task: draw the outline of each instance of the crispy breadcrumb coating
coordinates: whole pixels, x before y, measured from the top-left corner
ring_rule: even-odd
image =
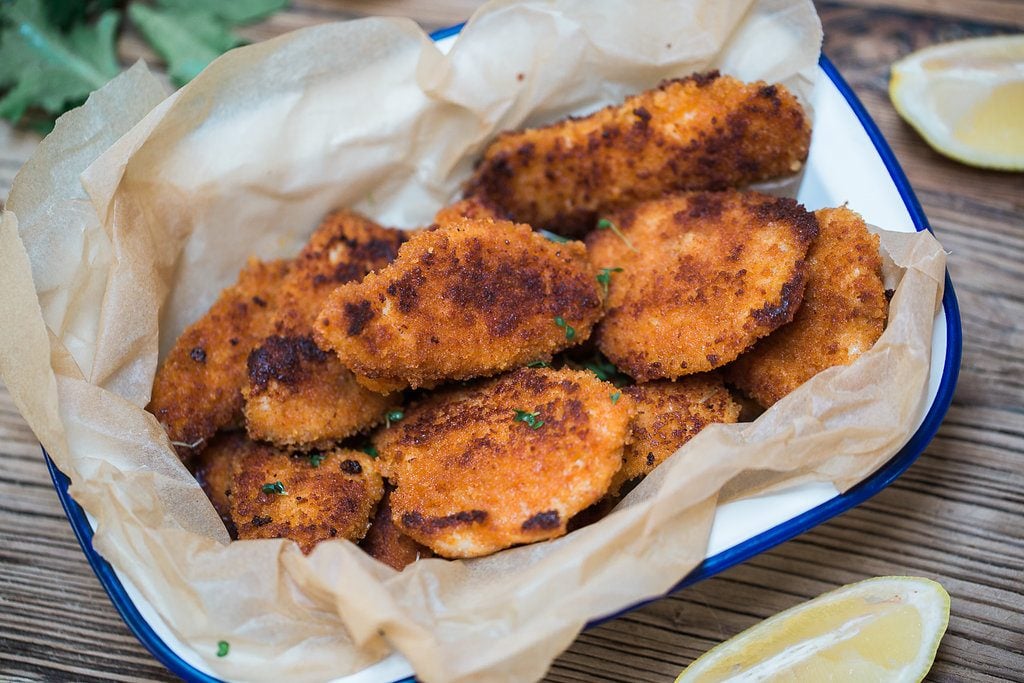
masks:
[[[682,190],[720,190],[793,174],[800,169],[808,154],[811,128],[800,104],[785,87],[758,82],[747,84],[714,71],[668,82],[583,118],[571,118],[540,128],[502,134],[489,146],[466,190],[467,196],[479,195],[506,212],[514,220],[567,235],[580,235],[593,227],[597,215],[630,203]]]
[[[389,463],[397,488],[391,497],[394,521],[399,530],[445,557],[477,557],[517,544],[533,542],[564,535],[568,519],[603,497],[622,461],[622,449],[634,411],[633,400],[624,394],[616,402],[610,399],[616,388],[585,371],[522,368],[507,375],[469,387],[444,390],[407,409],[403,420],[377,432],[374,442],[382,460]]]
[[[230,511],[240,539],[288,538],[296,542],[304,553],[308,553],[321,541],[337,537],[357,541],[364,536],[383,492],[383,481],[372,458],[361,452],[339,448],[335,450],[302,454],[279,449],[264,443],[248,441],[246,452],[233,460]]]
[[[710,423],[734,423],[739,419],[740,407],[717,374],[703,374],[685,377],[674,382],[664,380],[625,388],[621,391],[632,397],[638,409],[630,428],[630,442],[624,450],[622,467],[616,475],[610,488],[612,492],[618,491],[625,482],[648,474]]]
[[[596,334],[598,347],[617,367],[640,382],[704,372],[729,363],[759,339],[791,320],[800,303],[806,279],[803,259],[818,230],[815,217],[792,199],[773,197],[753,192],[728,191],[689,193],[646,202],[608,215],[607,229],[598,229],[587,238],[588,251],[595,269],[623,268],[609,280],[608,311]]]
[[[207,313],[187,328],[178,339],[156,374],[150,403],[147,408],[161,423],[182,459],[186,460],[205,446],[206,441],[220,429],[240,423],[243,401],[241,391],[246,381],[246,360],[253,347],[270,332],[277,308],[279,288],[290,267],[289,261],[261,262],[251,258],[234,285],[225,289]]]
[[[876,342],[883,332],[888,312],[888,306],[881,274],[882,265],[878,236],[869,233],[861,216],[844,207],[816,211],[821,233],[807,254],[808,278],[802,305],[791,322],[761,341],[727,368],[727,378],[763,406],[769,407],[819,372],[830,367],[849,364]]]
[[[442,225],[467,219],[480,219],[507,220],[508,216],[495,205],[484,197],[468,197],[443,208],[437,212],[434,218],[434,224]]]
[[[291,271],[282,283],[279,310],[274,323],[275,333],[253,350],[248,359],[248,385],[244,390],[246,427],[253,438],[270,441],[280,446],[324,447],[376,424],[393,402],[359,385],[350,371],[343,366],[335,354],[321,351],[312,340],[312,324],[328,296],[340,284],[359,281],[368,273],[393,261],[406,235],[402,231],[385,228],[358,214],[346,211],[335,211],[326,217],[296,259]]]
[[[342,285],[331,296],[316,323],[316,342],[324,348],[332,348],[357,375],[379,382],[429,387],[445,381],[492,375],[551,355],[586,340],[603,309],[596,276],[580,243],[555,243],[524,226],[502,221],[464,219],[416,235],[403,245],[395,262],[358,282]]]
[[[399,571],[419,559],[433,557],[432,551],[401,532],[393,522],[390,501],[391,491],[386,490],[366,535],[360,543],[360,547],[369,555]]]

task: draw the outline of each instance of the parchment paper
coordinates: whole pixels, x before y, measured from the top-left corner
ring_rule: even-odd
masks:
[[[251,254],[266,258],[293,254],[326,210],[350,205],[387,224],[408,227],[426,223],[435,210],[455,197],[482,145],[499,130],[596,108],[672,77],[715,66],[742,78],[783,82],[807,103],[814,82],[821,32],[811,4],[803,0],[639,2],[623,5],[578,1],[488,4],[473,18],[447,57],[410,21],[372,19],[310,28],[226,54],[183,89],[169,96],[141,64],[133,67],[64,117],[18,176],[0,227],[0,371],[16,403],[57,464],[73,481],[71,493],[96,520],[95,547],[134,583],[173,629],[221,677],[250,680],[319,680],[359,670],[397,648],[427,681],[506,681],[538,679],[588,620],[666,591],[702,559],[716,502],[814,477],[847,489],[883,463],[908,437],[919,414],[928,371],[932,321],[942,290],[945,254],[930,235],[881,233],[890,281],[899,283],[884,337],[852,366],[827,370],[748,425],[710,426],[634,490],[608,518],[563,538],[471,561],[422,560],[399,574],[344,541],[323,542],[309,558],[285,540],[229,543],[223,525],[151,416],[144,412],[158,360],[188,323],[201,315]],[[220,639],[231,642],[229,657],[214,656]]]

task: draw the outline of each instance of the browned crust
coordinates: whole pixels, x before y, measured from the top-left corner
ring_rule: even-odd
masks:
[[[597,230],[587,238],[588,253],[595,268],[622,267],[610,281],[606,315],[599,326],[596,337],[599,348],[620,369],[642,382],[660,378],[672,379],[720,367],[734,359],[757,340],[791,320],[801,302],[806,278],[803,259],[817,232],[817,219],[792,199],[773,197],[753,192],[729,191],[710,193],[688,193],[646,202],[608,215],[625,239],[610,230]]]
[[[714,72],[663,82],[658,88],[627,98],[623,104],[609,106],[587,117],[567,119],[541,128],[502,133],[488,148],[466,188],[466,195],[481,198],[498,207],[514,220],[568,235],[580,235],[590,229],[598,215],[623,205],[682,190],[723,189],[793,174],[801,168],[809,150],[810,128],[801,106],[785,87],[758,82],[747,84]]]
[[[633,398],[637,406],[636,416],[630,425],[630,442],[623,451],[623,463],[610,488],[615,493],[625,482],[648,474],[710,423],[734,423],[739,419],[740,407],[717,374],[709,373],[686,377],[673,382],[663,380],[626,388],[622,391]]]
[[[288,538],[296,542],[304,553],[308,553],[321,541],[339,537],[358,542],[365,535],[377,505],[383,494],[383,481],[375,466],[373,459],[358,451],[340,449],[314,454],[296,454],[254,441],[248,441],[246,453],[233,460],[230,513],[240,539]],[[282,484],[284,494],[264,491],[264,484]]]
[[[377,432],[374,438],[381,465],[398,486],[391,500],[395,525],[403,532],[445,557],[472,557],[487,554],[515,544],[538,541],[565,534],[567,520],[602,497],[620,465],[622,448],[633,412],[633,401],[625,394],[612,401],[616,388],[581,370],[523,369],[474,386],[437,392],[407,410],[403,420]],[[516,410],[536,414],[535,426],[516,418]]]
[[[792,321],[761,341],[727,368],[728,379],[764,407],[768,407],[826,368],[850,363],[874,344],[883,332],[888,310],[881,273],[882,264],[877,235],[870,234],[861,216],[844,207],[816,211],[821,234],[807,253],[807,282],[802,304]]]
[[[316,323],[316,343],[334,350],[344,364],[363,378],[386,385],[432,386],[444,381],[491,375],[546,357],[586,340],[602,312],[600,291],[582,243],[554,243],[531,231],[529,227],[502,221],[463,219],[414,236],[401,249],[395,262],[358,283],[344,284],[333,293]],[[559,319],[572,328],[572,333],[555,322]]]
[[[238,457],[243,457],[248,450],[250,442],[244,431],[232,431],[221,433],[210,439],[207,447],[194,458],[193,463],[194,467],[193,472],[196,479],[233,537],[236,533],[230,514],[230,500],[233,462]]]
[[[281,284],[290,270],[289,261],[264,262],[251,259],[242,271],[236,284],[225,289],[207,313],[187,328],[177,340],[155,377],[151,400],[147,408],[160,421],[180,456],[185,460],[200,451],[218,430],[240,422],[243,401],[241,391],[246,381],[246,360],[252,348],[270,331],[277,309]]]
[[[286,447],[323,448],[381,422],[387,409],[395,405],[395,401],[360,386],[351,372],[344,368],[334,354],[323,351],[314,344],[310,336],[294,337],[270,336],[251,353],[248,361],[249,385],[244,391],[246,425],[250,436]]]

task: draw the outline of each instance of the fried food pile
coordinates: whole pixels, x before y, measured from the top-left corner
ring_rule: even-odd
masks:
[[[461,199],[439,210],[432,225],[409,232],[380,226],[368,218],[342,209],[327,216],[295,259],[263,263],[253,259],[203,316],[184,331],[157,373],[149,407],[235,539],[288,538],[308,554],[320,541],[345,538],[396,570],[425,557],[470,558],[557,537],[606,515],[629,490],[711,423],[737,423],[742,412],[735,390],[767,409],[820,371],[852,362],[881,336],[888,315],[877,239],[846,206],[810,212],[793,200],[761,194],[744,186],[797,173],[807,158],[811,131],[801,106],[782,85],[746,83],[712,72],[668,82],[586,117],[565,119],[545,127],[501,134],[485,151]]]

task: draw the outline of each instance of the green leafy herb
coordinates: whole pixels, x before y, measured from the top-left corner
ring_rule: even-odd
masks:
[[[204,0],[85,0],[0,0],[0,117],[16,122],[32,109],[25,122],[49,131],[54,117],[82,103],[86,97],[120,72],[115,45],[117,30],[123,14],[114,7],[127,5],[130,19],[167,63],[169,73],[178,84],[184,84],[221,53],[245,42],[232,32],[234,27],[262,19],[285,5],[288,0],[235,0],[214,3]],[[37,114],[41,111],[51,117],[42,121]]]
[[[94,90],[100,87],[119,72],[114,43],[120,14],[113,10],[104,12],[94,24],[80,24],[63,33],[46,14],[45,4],[36,0],[0,1],[0,89],[8,89],[0,101],[0,117],[17,122],[29,107],[38,107],[51,114],[58,114],[80,103]]]
[[[635,252],[637,251],[630,241],[624,235],[616,225],[611,220],[603,218],[597,222],[596,227],[599,230],[611,229],[623,242],[631,251]]]
[[[216,657],[223,657],[227,656],[229,652],[230,646],[228,642],[223,640],[218,642],[217,649]]]
[[[385,418],[386,428],[390,428],[391,424],[394,422],[398,422],[404,418],[404,412],[399,409],[395,409],[386,413]]]
[[[203,0],[158,0],[158,9],[139,2],[133,2],[128,9],[129,16],[160,56],[167,62],[169,75],[180,85],[192,79],[215,58],[234,47],[243,44],[244,40],[231,31],[235,26],[256,21],[280,9],[286,4],[286,0],[237,0],[213,3]]]
[[[566,243],[570,241],[570,239],[557,234],[546,230],[541,229],[536,232],[538,232],[547,239],[554,242],[559,243]]]
[[[265,484],[261,487],[262,493],[268,494],[285,495],[286,491],[284,485],[279,481]]]
[[[538,360],[528,364],[527,367],[532,368],[543,368],[550,367],[550,362],[543,360]]]
[[[309,454],[310,465],[314,468],[318,468],[323,461],[327,456],[320,452],[313,452]]]
[[[573,340],[575,336],[575,329],[567,323],[562,316],[558,316],[554,318],[554,323],[559,327],[564,329],[566,338],[568,340]]]
[[[622,272],[624,268],[618,267],[613,267],[611,268],[602,268],[596,278],[601,285],[604,296],[607,297],[612,274],[615,273]]]
[[[373,458],[379,457],[379,453],[377,449],[371,444],[365,444],[360,450]]]
[[[539,419],[539,412],[531,412],[520,410],[515,411],[514,421],[522,422],[526,424],[531,428],[535,430],[544,425],[544,421]]]
[[[612,404],[616,404],[621,397],[621,392],[618,391],[611,394],[610,397]]]

